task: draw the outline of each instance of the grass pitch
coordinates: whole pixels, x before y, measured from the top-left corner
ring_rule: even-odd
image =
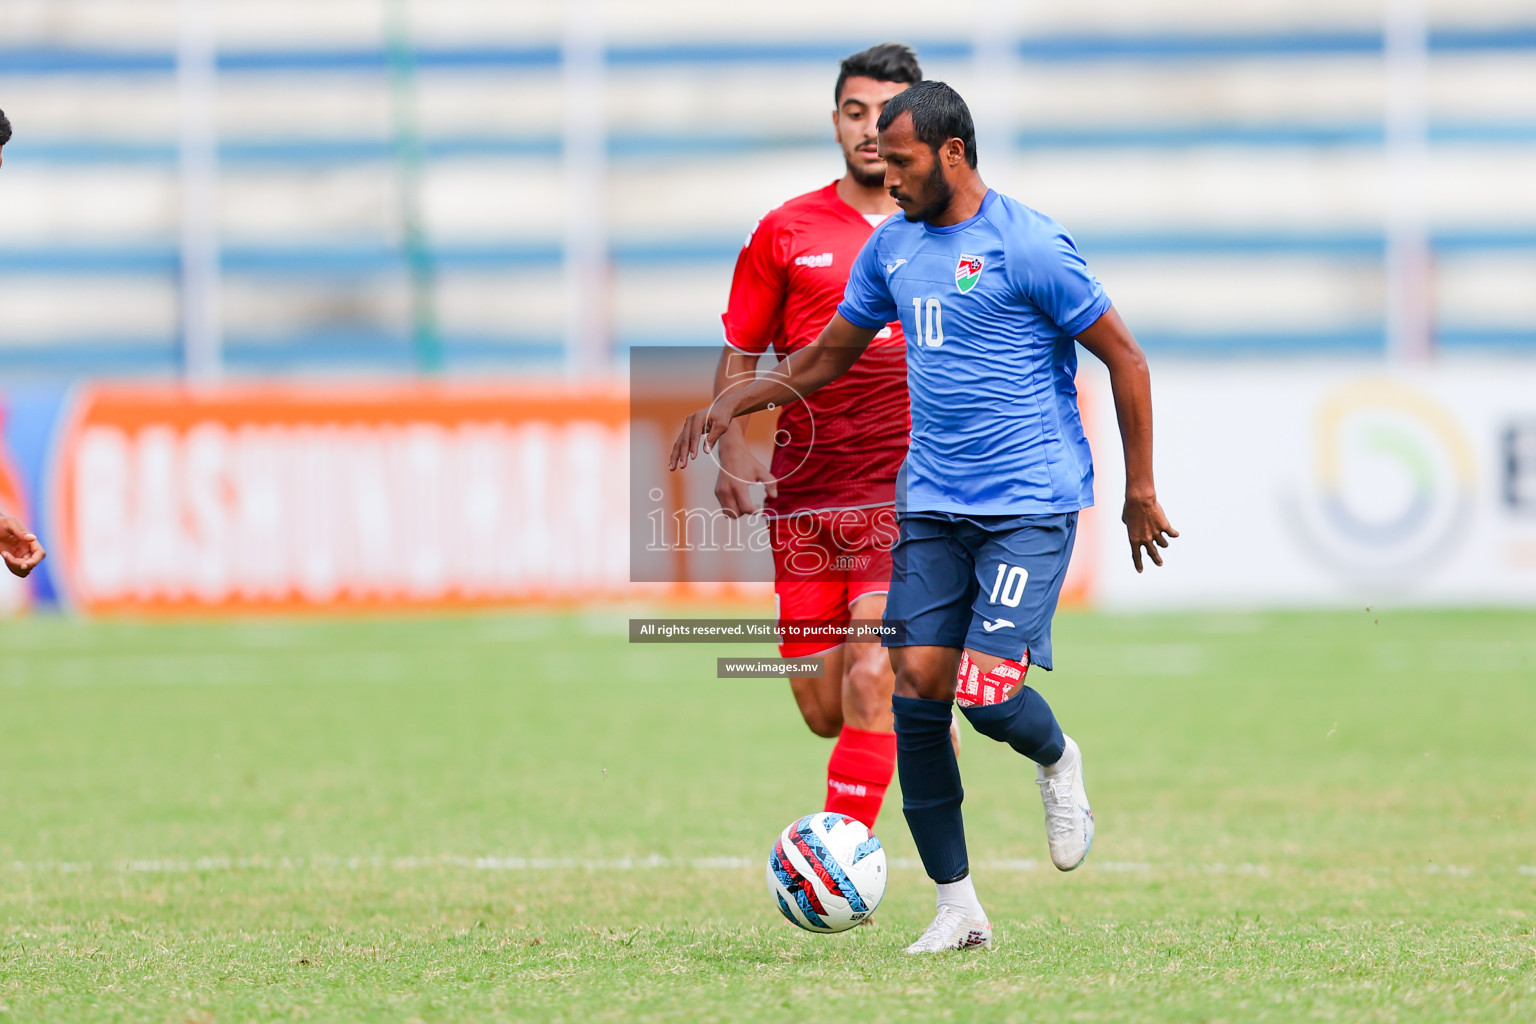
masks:
[[[829,938],[798,932],[777,916],[764,889],[762,860],[778,828],[819,805],[827,744],[803,730],[782,682],[714,680],[714,657],[761,649],[627,645],[620,614],[196,625],[21,621],[0,628],[0,1020],[113,1021],[888,1020],[1533,1021],[1536,1011],[1536,613],[1466,612],[1123,617],[1064,615],[1057,621],[1057,673],[1031,675],[1083,748],[1100,831],[1089,863],[1069,876],[1050,869],[1031,766],[969,730],[963,757],[968,831],[978,888],[996,925],[996,951],[910,960],[898,952],[930,919],[932,898],[894,801],[880,823],[894,871],[876,926]]]

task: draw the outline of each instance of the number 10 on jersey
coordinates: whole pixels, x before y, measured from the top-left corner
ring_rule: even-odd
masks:
[[[924,299],[915,297],[911,300],[914,307],[914,326],[917,343],[931,347],[938,347],[943,344],[942,311],[939,299],[933,298]]]

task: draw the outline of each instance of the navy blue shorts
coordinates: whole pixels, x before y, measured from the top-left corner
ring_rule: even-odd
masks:
[[[1072,551],[1078,517],[1076,512],[1041,516],[983,515],[922,511],[901,516],[899,538],[893,551],[893,571],[884,621],[895,628],[885,646],[928,645],[971,649],[1014,661],[1028,650],[1031,665],[1051,670],[1051,625]]]

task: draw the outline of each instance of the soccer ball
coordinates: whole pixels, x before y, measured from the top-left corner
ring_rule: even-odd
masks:
[[[781,912],[789,921],[806,930],[828,933],[844,931],[859,924],[874,911],[882,899],[887,879],[886,855],[879,841],[864,825],[851,817],[831,812],[818,812],[796,820],[781,833],[768,858],[766,883]]]

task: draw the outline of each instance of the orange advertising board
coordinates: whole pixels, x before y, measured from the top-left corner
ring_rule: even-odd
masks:
[[[286,611],[470,605],[634,595],[627,573],[628,404],[619,390],[446,386],[229,388],[204,393],[176,387],[93,387],[80,392],[61,425],[52,472],[54,540],[66,602],[90,612]]]

